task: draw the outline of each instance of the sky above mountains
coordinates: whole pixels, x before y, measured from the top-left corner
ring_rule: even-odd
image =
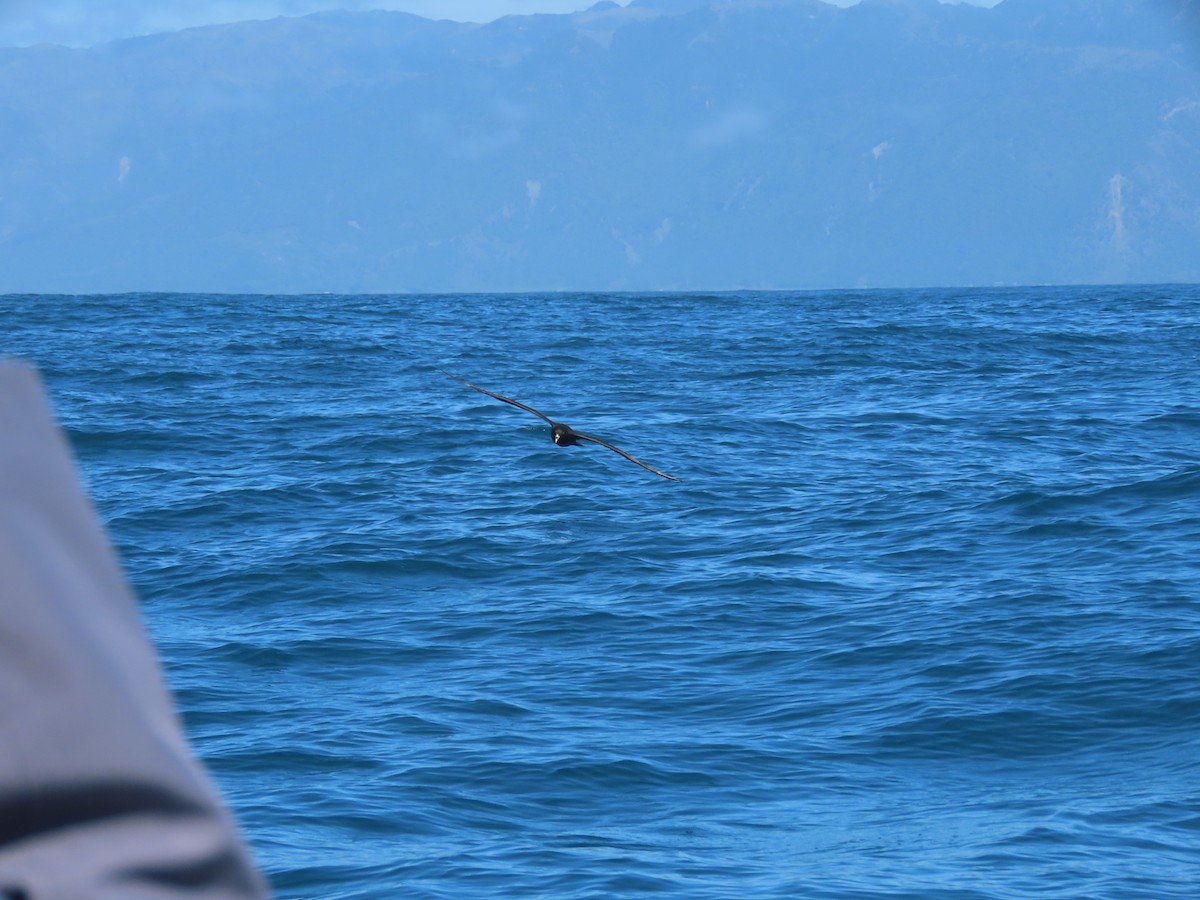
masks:
[[[102,3],[91,0],[0,0],[0,46],[26,46],[41,43],[56,43],[79,48],[117,39],[205,25],[287,16],[297,16],[327,10],[361,11],[378,9],[406,12],[434,19],[486,22],[511,14],[568,13],[583,10],[595,4],[596,0],[235,0],[106,0]],[[1000,0],[964,0],[977,6],[993,6]],[[846,7],[859,0],[829,0],[833,5]],[[630,0],[616,0],[623,7]]]

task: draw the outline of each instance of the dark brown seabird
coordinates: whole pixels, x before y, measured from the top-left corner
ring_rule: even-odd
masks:
[[[443,373],[460,383],[493,398],[527,411],[541,418],[551,426],[551,438],[557,446],[576,446],[581,440],[593,442],[609,449],[653,473],[669,480],[681,481],[681,479],[661,471],[637,459],[625,451],[599,438],[576,431],[566,424],[553,421],[538,410],[510,398],[479,387],[447,372]]]

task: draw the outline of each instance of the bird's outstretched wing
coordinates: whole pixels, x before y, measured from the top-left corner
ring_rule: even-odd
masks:
[[[512,405],[532,413],[552,425],[556,424],[541,412],[515,400],[479,387],[468,382],[443,370],[443,373],[454,380],[468,387],[501,401]]]
[[[576,431],[572,428],[571,433],[576,438],[593,442],[601,445],[613,451],[653,473],[670,480],[681,481],[681,479],[661,471],[639,460],[623,450],[599,438]]]

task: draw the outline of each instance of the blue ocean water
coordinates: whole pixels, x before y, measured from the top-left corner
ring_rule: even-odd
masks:
[[[11,296],[0,298],[0,352],[37,363],[138,596],[195,748],[214,774],[279,897],[1095,898],[1194,898],[1200,885],[1200,290],[1195,286],[686,295],[384,296]],[[458,385],[443,369],[607,440],[683,481],[670,483],[595,445],[557,449],[539,418]]]

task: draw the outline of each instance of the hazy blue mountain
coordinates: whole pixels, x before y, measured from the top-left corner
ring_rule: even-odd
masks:
[[[602,3],[574,15],[511,16],[484,26],[423,19],[400,13],[334,13],[196,29],[77,50],[46,46],[0,52],[0,291],[224,290],[233,291],[344,291],[779,287],[1200,280],[1200,20],[1190,0],[1006,0],[990,10],[921,0],[870,0],[843,10],[814,0],[636,0],[624,8]]]

